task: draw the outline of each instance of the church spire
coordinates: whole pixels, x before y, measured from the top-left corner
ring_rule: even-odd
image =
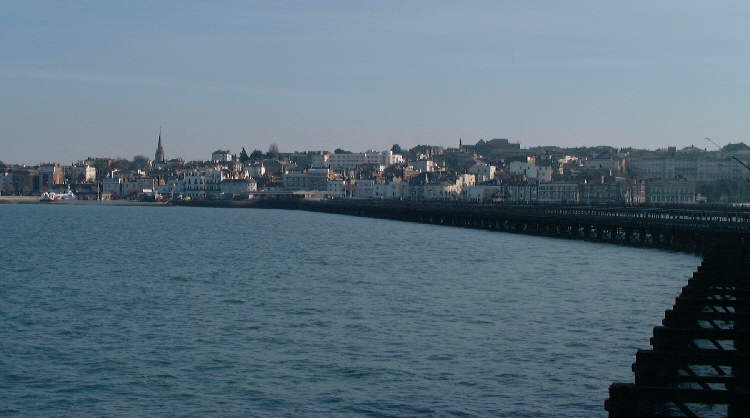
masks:
[[[155,155],[155,162],[160,163],[164,163],[166,162],[163,148],[161,139],[162,133],[161,126],[159,132],[157,149]]]

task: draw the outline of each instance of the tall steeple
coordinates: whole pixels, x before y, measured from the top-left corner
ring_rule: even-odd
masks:
[[[164,163],[166,162],[165,158],[164,151],[161,140],[161,126],[159,132],[157,149],[155,155],[155,162],[160,163]]]

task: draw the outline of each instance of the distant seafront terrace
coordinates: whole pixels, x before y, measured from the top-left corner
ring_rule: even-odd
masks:
[[[355,152],[338,149],[333,151],[307,151],[283,153],[273,144],[266,153],[256,150],[250,153],[243,148],[239,155],[223,149],[215,150],[206,161],[186,161],[179,158],[167,159],[164,144],[160,134],[154,159],[136,155],[133,160],[91,157],[66,166],[55,162],[30,165],[0,163],[0,195],[38,196],[44,193],[65,193],[69,188],[78,200],[246,199],[254,192],[314,192],[336,199],[360,199],[568,204],[661,205],[750,203],[750,170],[743,166],[750,162],[750,148],[742,143],[728,145],[714,152],[694,147],[647,150],[603,146],[574,148],[548,146],[525,149],[507,139],[480,140],[471,146],[460,141],[457,147],[419,145],[407,150],[395,143],[390,150]]]

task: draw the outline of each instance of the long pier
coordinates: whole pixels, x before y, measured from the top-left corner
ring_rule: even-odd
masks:
[[[611,418],[662,417],[750,417],[750,210],[734,208],[688,207],[638,207],[485,205],[459,202],[423,202],[401,201],[271,199],[253,199],[249,201],[211,201],[173,202],[178,205],[236,207],[302,210],[470,228],[661,248],[699,253],[703,255],[703,262],[676,299],[673,308],[666,311],[661,326],[654,327],[650,350],[637,350],[633,367],[634,383],[612,383],[605,406]]]
[[[750,212],[746,209],[680,208],[579,206],[549,205],[502,205],[443,201],[427,202],[388,200],[368,200],[346,199],[334,200],[274,199],[267,198],[238,201],[174,201],[178,205],[268,208],[312,211],[460,227],[481,229],[573,239],[652,247],[699,253],[726,239],[739,236],[750,236]]]

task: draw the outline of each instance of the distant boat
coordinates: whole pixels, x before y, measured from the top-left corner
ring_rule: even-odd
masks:
[[[42,193],[40,200],[42,202],[49,202],[61,200],[75,200],[76,198],[75,193],[74,195],[69,187],[66,192],[62,193],[46,192]]]

